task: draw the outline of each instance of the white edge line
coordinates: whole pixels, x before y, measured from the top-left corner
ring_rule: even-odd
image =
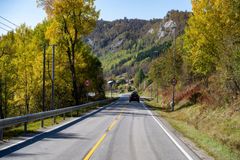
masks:
[[[81,118],[87,117],[88,116],[94,112],[96,112],[100,110],[104,107],[110,106],[114,103],[116,102],[113,102],[100,108],[96,110],[94,110],[86,114],[75,119],[74,119],[62,124],[50,129],[51,130],[44,131],[46,132],[41,133],[29,138],[23,140],[18,142],[5,147],[0,149],[0,152],[14,146],[25,142],[35,138],[38,136],[42,136],[41,135],[46,133],[49,132],[50,132],[57,129],[62,127],[75,121]]]
[[[193,160],[193,158],[182,148],[179,144],[170,134],[165,128],[153,115],[151,111],[147,108],[146,107],[143,103],[143,107],[150,113],[152,117],[163,130],[172,141],[180,150],[188,159],[189,160]]]

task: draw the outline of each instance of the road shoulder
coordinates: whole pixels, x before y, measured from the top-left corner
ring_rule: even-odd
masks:
[[[195,144],[189,139],[185,137],[184,136],[183,134],[179,132],[169,124],[169,122],[162,117],[155,111],[151,109],[152,108],[148,106],[148,105],[144,103],[145,107],[151,111],[155,118],[156,117],[162,124],[163,122],[164,127],[165,127],[171,132],[181,141],[193,152],[201,159],[206,160],[214,160],[214,158],[210,156],[206,153],[207,152],[203,150],[196,146],[196,144]]]

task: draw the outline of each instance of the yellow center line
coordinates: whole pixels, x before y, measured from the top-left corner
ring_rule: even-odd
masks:
[[[120,118],[122,114],[121,112],[113,121],[109,126],[105,132],[102,136],[97,142],[91,149],[83,159],[84,160],[89,160],[92,155],[93,155],[96,150],[100,145],[103,141],[107,135],[108,132],[115,126],[117,122]],[[121,111],[122,113],[123,108]]]
[[[116,124],[116,123],[120,118],[122,114],[121,112],[117,117],[116,119],[115,117],[115,119],[108,128],[107,131],[107,132],[111,130]]]
[[[115,125],[117,121],[116,118],[108,128],[106,132],[110,131]]]
[[[83,160],[89,160],[91,156],[92,156],[95,151],[99,146],[105,138],[107,134],[108,133],[104,133],[103,135],[94,146],[88,153],[84,158]]]

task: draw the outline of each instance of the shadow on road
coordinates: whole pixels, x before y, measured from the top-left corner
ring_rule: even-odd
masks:
[[[100,109],[85,116],[79,118],[75,120],[57,128],[49,131],[48,132],[44,132],[26,140],[22,142],[12,146],[8,148],[2,149],[0,152],[0,158],[10,154],[16,151],[32,144],[41,140],[48,140],[43,138],[54,138],[55,134],[56,136],[55,138],[59,137],[58,138],[62,137],[59,135],[59,136],[56,134],[63,130],[79,122],[100,112],[107,107],[104,107]],[[73,139],[73,135],[66,135],[64,136],[70,138],[72,136]],[[63,135],[61,136],[64,137]]]

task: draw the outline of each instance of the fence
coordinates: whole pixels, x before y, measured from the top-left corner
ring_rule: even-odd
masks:
[[[111,99],[105,99],[107,100],[102,100],[94,102],[92,102],[80,105],[68,107],[60,109],[53,110],[42,112],[37,113],[29,114],[22,116],[8,118],[4,119],[0,119],[0,139],[4,138],[3,137],[3,129],[9,127],[15,126],[19,124],[24,124],[25,132],[27,131],[27,123],[32,122],[38,120],[43,120],[50,117],[54,117],[60,115],[64,115],[67,113],[72,113],[72,112],[80,110],[80,109],[92,106],[99,105],[107,103],[111,101]],[[42,126],[43,128],[43,125]]]

